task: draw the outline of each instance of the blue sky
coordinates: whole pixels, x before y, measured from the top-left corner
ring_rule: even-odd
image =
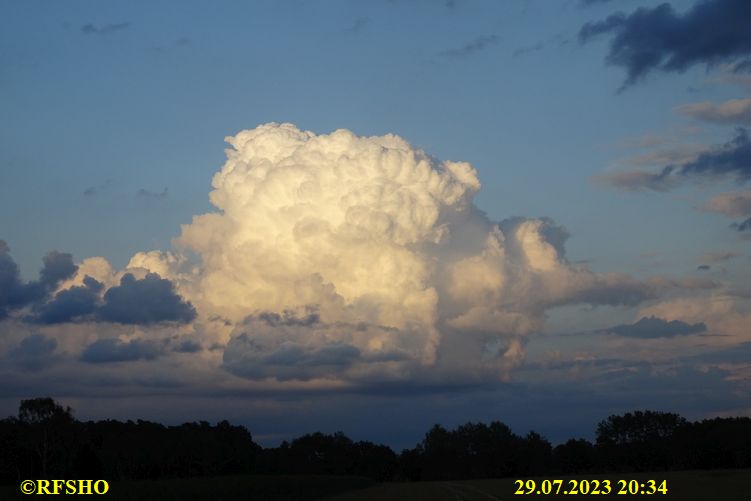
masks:
[[[83,284],[83,260],[98,255],[112,264],[112,285],[102,278],[101,298],[120,281],[133,256],[145,251],[184,252],[196,270],[171,274],[143,265],[138,284],[149,270],[172,282],[183,301],[197,307],[197,320],[189,327],[159,322],[112,322],[98,309],[55,326],[29,320],[44,306],[8,309],[1,349],[10,357],[28,335],[56,339],[50,364],[12,370],[0,400],[9,413],[21,396],[48,391],[93,415],[105,389],[77,382],[85,375],[101,374],[114,381],[109,398],[150,418],[176,419],[151,401],[153,386],[129,377],[137,366],[158,381],[174,355],[87,365],[79,354],[99,336],[128,342],[186,336],[200,345],[213,371],[193,371],[200,363],[180,360],[175,392],[166,396],[185,405],[183,415],[200,418],[211,393],[245,395],[240,412],[221,397],[217,410],[255,427],[270,440],[308,430],[294,416],[301,402],[272,397],[262,381],[226,383],[226,346],[239,338],[236,331],[207,334],[199,319],[213,315],[201,301],[210,294],[185,276],[208,277],[208,246],[173,244],[194,216],[218,210],[208,199],[213,177],[226,161],[224,138],[269,122],[288,122],[322,136],[344,128],[359,136],[397,135],[435,159],[470,162],[481,184],[473,203],[493,223],[513,217],[550,218],[570,235],[556,259],[595,274],[618,274],[651,288],[638,302],[562,299],[533,311],[546,321],[522,333],[501,332],[499,340],[519,339],[526,353],[499,381],[471,375],[462,390],[436,390],[448,373],[419,366],[406,381],[422,404],[397,418],[415,432],[390,439],[388,428],[373,432],[373,437],[405,446],[419,438],[420,426],[438,420],[493,419],[493,394],[504,403],[497,412],[522,428],[527,422],[553,438],[588,432],[610,412],[655,404],[696,417],[721,413],[749,413],[748,405],[731,395],[749,396],[748,366],[735,360],[704,362],[701,355],[747,348],[751,338],[741,325],[748,318],[749,234],[730,227],[751,216],[751,203],[723,206],[723,192],[751,201],[745,157],[726,172],[712,163],[701,176],[685,166],[718,149],[751,123],[751,105],[726,115],[677,110],[684,105],[749,100],[749,78],[740,68],[751,55],[749,44],[702,56],[701,45],[680,68],[650,65],[635,82],[622,88],[632,66],[608,60],[618,36],[636,29],[627,17],[638,9],[654,21],[655,34],[669,22],[693,29],[692,1],[673,1],[674,16],[658,17],[657,2],[379,0],[370,2],[285,0],[262,2],[96,2],[6,1],[0,25],[0,233],[25,282],[35,281],[43,258],[51,249],[71,254],[79,274],[39,299],[49,305],[66,288]],[[362,388],[334,368],[324,379],[348,386],[313,400],[309,408],[321,421],[368,437],[367,416],[384,401],[398,402],[374,375]],[[605,332],[614,325],[631,325],[646,315],[690,325],[706,322],[706,333],[638,339]],[[539,409],[560,383],[585,403],[561,425],[539,418]],[[658,172],[673,165],[668,189],[646,181],[627,186],[615,173]],[[602,374],[624,374],[623,399],[598,404]],[[581,36],[584,25],[601,22],[619,10],[625,15],[589,41]],[[738,8],[737,18],[749,20],[740,2],[711,0],[706,8],[721,14]],[[43,385],[47,369],[76,382],[70,392]],[[724,396],[699,405],[684,393],[701,385]],[[666,386],[663,394],[636,391],[651,378]],[[264,309],[279,312],[301,305],[281,301]],[[61,337],[72,331],[86,332],[79,344]],[[200,398],[181,387],[190,381],[200,387]],[[440,320],[442,351],[452,349]],[[663,63],[681,51],[666,45]],[[588,399],[576,386],[597,387]],[[264,310],[250,302],[246,315]],[[648,50],[631,41],[628,51]],[[452,400],[467,411],[450,410]]]

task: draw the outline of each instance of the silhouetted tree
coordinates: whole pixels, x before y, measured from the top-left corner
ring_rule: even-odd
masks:
[[[596,465],[596,452],[594,446],[589,441],[582,439],[569,439],[568,441],[555,447],[553,451],[553,461],[556,466],[558,471],[565,473],[581,473],[588,472],[594,469]]]
[[[675,467],[685,469],[738,468],[751,468],[751,418],[745,417],[736,418],[716,418],[688,424],[682,427],[674,436]]]
[[[397,457],[393,450],[388,446],[376,444],[366,441],[360,441],[353,444],[354,465],[351,471],[355,475],[368,477],[380,482],[394,479],[397,475],[398,465]]]
[[[552,464],[552,446],[549,441],[534,431],[530,431],[519,444],[519,473],[523,476],[532,476],[545,474],[550,468]]]
[[[718,418],[691,423],[676,414],[651,411],[642,411],[610,416],[597,426],[595,446],[584,439],[570,440],[554,448],[544,437],[533,431],[522,437],[514,434],[508,426],[495,420],[489,424],[468,422],[450,431],[437,424],[430,428],[420,443],[397,456],[389,447],[364,441],[355,442],[339,431],[333,434],[309,433],[274,448],[263,449],[253,442],[251,433],[246,428],[222,421],[213,426],[204,421],[171,426],[141,420],[121,422],[113,420],[77,422],[70,409],[49,398],[22,400],[17,416],[0,420],[0,483],[16,483],[25,478],[80,478],[139,479],[253,473],[359,475],[382,481],[397,479],[415,480],[475,478],[544,475],[556,472],[571,473],[671,469],[751,468],[751,418]]]
[[[456,460],[458,450],[455,446],[453,438],[449,432],[441,426],[436,424],[426,434],[421,444],[421,448],[423,452],[423,478],[436,480],[452,478],[452,472],[460,462]]]
[[[71,449],[68,445],[72,441],[75,430],[73,426],[74,422],[71,407],[64,407],[55,402],[52,398],[48,397],[22,400],[19,407],[18,418],[22,434],[34,453],[32,457],[39,468],[38,473],[43,478],[47,478],[49,473],[60,474],[70,469]]]
[[[9,417],[0,421],[0,483],[6,484],[19,482],[26,477],[21,473],[24,460],[24,444],[21,435],[21,425],[15,417]]]
[[[424,452],[419,444],[414,449],[404,449],[399,456],[399,467],[400,471],[397,478],[401,480],[418,481],[422,479],[422,460]]]
[[[668,469],[672,461],[671,454],[673,436],[682,427],[686,425],[686,420],[677,414],[651,411],[646,410],[627,413],[621,416],[612,415],[598,424],[596,434],[596,446],[604,463],[611,468],[641,471],[646,471],[658,469]]]

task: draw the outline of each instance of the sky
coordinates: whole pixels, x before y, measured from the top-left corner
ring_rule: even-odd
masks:
[[[149,419],[168,423],[225,419],[247,426],[257,441],[270,446],[310,431],[336,432],[401,448],[415,445],[431,425],[501,420],[519,434],[534,429],[555,443],[574,437],[592,438],[597,422],[612,414],[641,409],[677,412],[690,419],[751,414],[751,187],[751,6],[746,0],[646,1],[315,0],[182,2],[4,1],[0,36],[0,415],[14,414],[21,399],[48,395],[74,408],[79,419]]]

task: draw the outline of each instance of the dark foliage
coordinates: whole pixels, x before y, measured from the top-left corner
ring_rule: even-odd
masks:
[[[103,478],[117,480],[219,475],[252,472],[261,447],[253,442],[249,431],[241,426],[233,426],[225,420],[212,427],[208,422],[188,423],[178,426],[167,426],[142,420],[122,422],[111,420],[95,422],[81,422],[74,420],[69,408],[64,409],[48,397],[21,401],[18,418],[12,417],[0,421],[0,483],[12,483],[28,478]]]
[[[255,443],[246,428],[223,421],[213,426],[206,422],[167,426],[142,420],[122,422],[113,420],[81,422],[74,419],[71,409],[63,407],[49,397],[21,401],[18,416],[0,420],[0,483],[15,483],[27,478],[102,478],[113,480],[194,477],[256,473],[306,475],[346,475],[370,478],[377,481],[400,480],[435,480],[532,476],[537,475],[751,467],[751,418],[719,418],[690,423],[677,414],[649,411],[641,411],[611,416],[598,424],[595,444],[583,439],[572,439],[553,448],[548,440],[533,431],[524,436],[517,435],[501,422],[467,423],[449,431],[436,423],[415,447],[397,455],[389,447],[365,441],[355,442],[340,432],[329,435],[321,433],[307,434],[277,447],[264,449]]]
[[[331,436],[318,432],[302,436],[289,443],[284,441],[279,448],[264,449],[261,471],[271,473],[334,475],[352,475],[368,477],[380,481],[388,480],[394,478],[398,468],[397,456],[389,447],[365,441],[354,442],[339,431]]]
[[[595,447],[589,441],[582,439],[569,439],[568,441],[555,447],[553,454],[553,461],[558,471],[568,473],[584,473],[594,470],[597,463],[596,452]]]
[[[610,470],[649,471],[670,469],[675,447],[675,435],[681,428],[686,426],[686,420],[677,414],[648,411],[638,411],[620,416],[611,416],[598,424],[596,442],[601,462]]]

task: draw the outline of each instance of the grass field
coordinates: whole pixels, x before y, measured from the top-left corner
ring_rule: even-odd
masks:
[[[92,496],[91,499],[100,499],[115,501],[197,501],[220,500],[281,500],[304,500],[318,499],[355,489],[362,489],[375,484],[368,478],[336,476],[239,475],[234,476],[191,478],[181,479],[110,482],[109,492],[101,496]],[[28,500],[29,496],[22,495],[18,486],[1,486],[0,491],[0,501],[22,499]]]
[[[614,492],[609,495],[515,495],[518,485],[511,479],[373,484],[372,480],[356,477],[317,476],[268,476],[256,475],[146,481],[112,482],[108,493],[102,498],[115,501],[157,500],[162,501],[243,500],[298,500],[327,499],[333,501],[478,501],[567,498],[571,499],[616,497],[621,499],[648,498],[682,501],[751,501],[751,470],[642,473],[625,475],[552,476],[533,478],[539,484],[545,479],[564,479],[564,490],[569,479],[611,480],[613,491],[617,491],[617,479],[636,480],[641,484],[650,480],[667,481],[667,496],[660,493],[652,495],[618,495]],[[19,492],[18,486],[2,486],[0,490],[0,500],[29,499]]]
[[[515,495],[518,485],[511,479],[379,484],[365,489],[351,491],[328,498],[332,501],[369,501],[376,500],[399,501],[486,501],[535,499],[539,500],[564,498],[571,499],[600,499],[605,498],[634,499],[666,499],[678,501],[751,501],[751,470],[670,472],[576,476],[552,476],[533,478],[539,485],[542,480],[558,478],[566,480],[571,479],[603,480],[610,479],[614,492],[608,495]],[[646,484],[649,479],[656,480],[658,485],[666,479],[667,494],[658,493],[653,495],[616,495],[618,479],[629,480],[633,479]],[[564,481],[562,491],[568,484]]]

